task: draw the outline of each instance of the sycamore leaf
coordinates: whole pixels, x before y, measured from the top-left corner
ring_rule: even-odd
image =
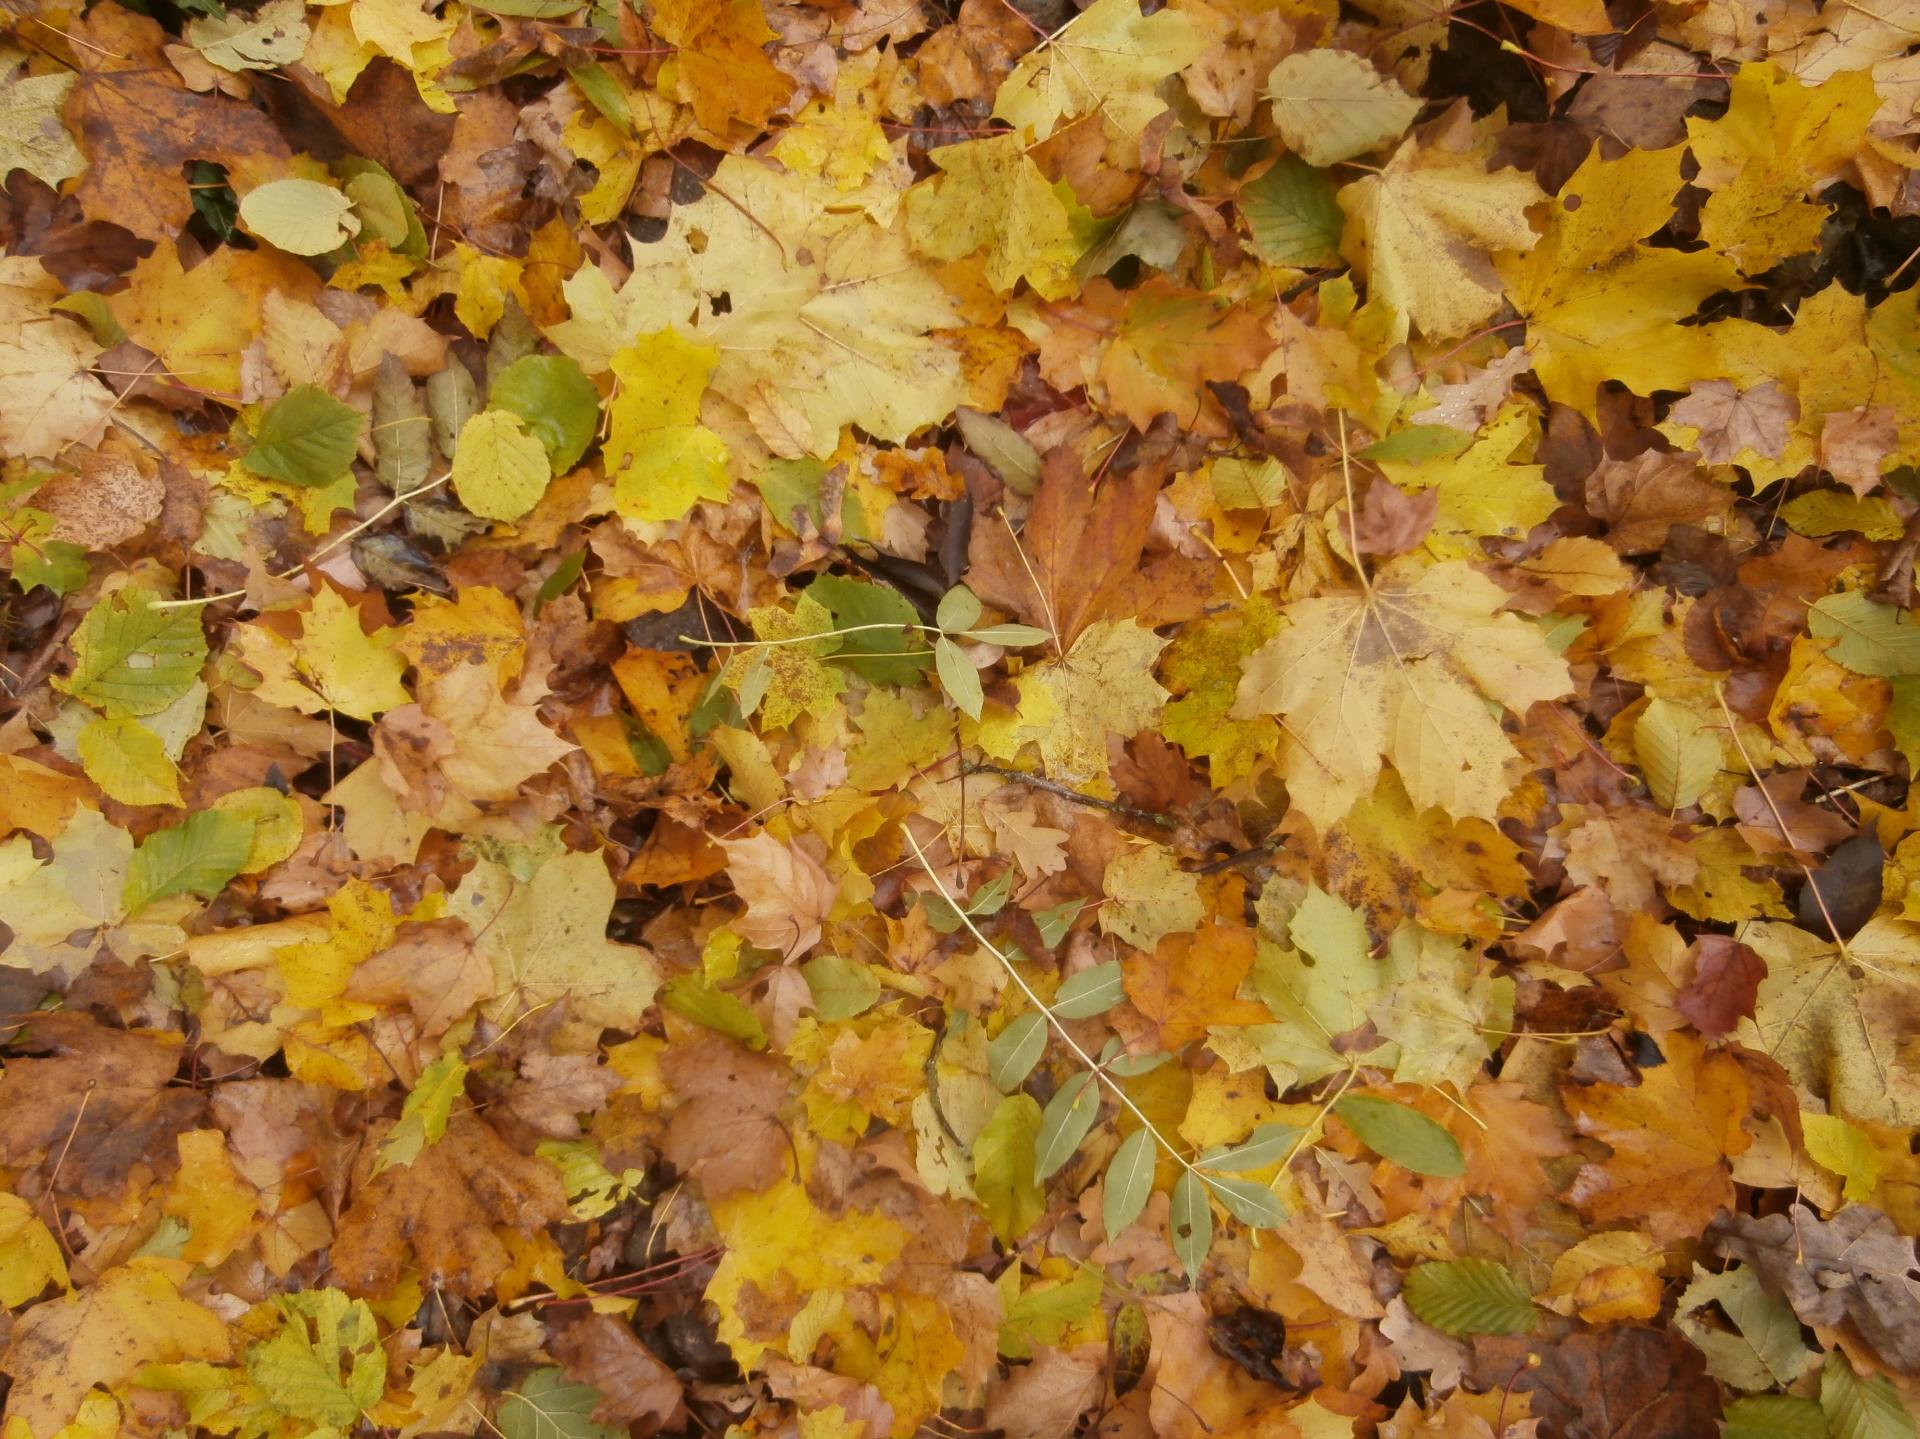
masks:
[[[8,76],[0,81],[0,144],[4,144],[10,166],[23,168],[53,188],[84,170],[85,159],[61,120],[61,110],[77,78],[73,73],[57,72],[35,76]]]
[[[1900,918],[1879,915],[1841,947],[1792,925],[1765,922],[1749,926],[1742,939],[1767,962],[1751,1019],[1742,1019],[1735,1037],[1778,1061],[1794,1080],[1844,1114],[1883,1123],[1910,1124],[1920,1115],[1920,1084],[1904,1054],[1911,1043],[1905,1019],[1920,992],[1920,929]]]
[[[1061,121],[1099,110],[1122,134],[1133,135],[1167,107],[1155,92],[1161,81],[1199,57],[1208,41],[1198,25],[1183,12],[1170,9],[1143,16],[1139,0],[1097,0],[1061,29],[1028,51],[998,88],[992,114],[1039,140],[1052,133]]]
[[[185,38],[211,64],[230,72],[269,71],[299,59],[306,49],[311,34],[301,0],[269,0],[253,13],[197,15],[184,25]]]
[[[1540,631],[1515,615],[1499,613],[1505,593],[1464,562],[1446,561],[1426,567],[1401,559],[1386,565],[1363,594],[1298,600],[1284,611],[1291,623],[1246,660],[1233,713],[1236,719],[1272,714],[1282,722],[1281,765],[1295,803],[1319,827],[1334,823],[1375,786],[1383,757],[1391,761],[1418,807],[1438,805],[1457,818],[1491,818],[1508,787],[1519,756],[1485,703],[1494,700],[1515,713],[1567,693],[1571,682],[1566,665],[1549,647]]]
[[[1042,298],[1058,299],[1076,289],[1073,267],[1083,247],[1076,235],[1071,191],[1064,196],[1041,173],[1016,133],[935,149],[928,156],[943,173],[913,189],[908,198],[909,235],[916,250],[940,260],[956,260],[985,248],[987,277],[997,290],[1010,291],[1023,277]]]
[[[344,1430],[354,1425],[379,1399],[385,1389],[388,1365],[374,1314],[366,1302],[330,1288],[274,1297],[283,1324],[279,1332],[246,1351],[247,1375],[278,1411],[294,1419]]]
[[[27,1201],[14,1194],[0,1195],[0,1303],[11,1310],[40,1295],[50,1285],[71,1289],[67,1267],[52,1233]]]
[[[688,342],[669,330],[640,338],[614,356],[610,367],[622,386],[609,408],[611,428],[605,448],[622,512],[642,520],[678,519],[699,500],[723,500],[731,484],[726,471],[727,446],[699,422],[700,400],[717,363],[718,352],[710,346]]]
[[[310,713],[331,709],[357,719],[370,720],[381,712],[410,702],[401,680],[407,661],[395,648],[396,632],[386,628],[370,635],[363,630],[358,611],[330,587],[323,587],[299,616],[300,638],[289,640],[276,630],[253,624],[237,630],[229,651],[261,674],[262,682],[254,692],[262,699]]]
[[[426,1066],[405,1100],[399,1119],[383,1139],[373,1171],[376,1176],[389,1167],[414,1163],[422,1149],[442,1139],[455,1102],[462,1098],[469,1066],[456,1055],[444,1055]]]
[[[1525,251],[1537,241],[1525,211],[1546,198],[1532,178],[1514,169],[1488,173],[1477,158],[1424,150],[1410,141],[1399,148],[1385,168],[1342,189],[1339,198],[1351,221],[1342,246],[1367,275],[1370,298],[1381,300],[1431,338],[1457,337],[1483,323],[1502,303],[1501,285],[1491,262],[1495,252]],[[1317,51],[1291,61],[1341,53]]]
[[[98,947],[99,931],[119,921],[127,912],[122,899],[134,847],[131,837],[91,808],[79,808],[53,842],[51,859],[43,862],[34,855],[31,838],[23,833],[0,844],[0,919],[13,933],[4,957],[6,965],[40,973],[56,967],[71,976],[90,963]]]
[[[188,1360],[226,1360],[232,1347],[225,1323],[210,1310],[180,1295],[191,1266],[181,1261],[136,1256],[70,1296],[35,1306],[18,1318],[1,1366],[13,1381],[8,1398],[8,1416],[34,1433],[53,1435],[74,1418],[83,1398],[94,1385],[117,1386],[130,1380],[143,1365]]]
[[[477,952],[493,963],[497,997],[490,1012],[506,1021],[530,1011],[563,1005],[565,1018],[586,1029],[637,1028],[661,981],[651,955],[642,947],[608,941],[605,932],[616,891],[600,854],[567,852],[548,859],[523,883],[503,865],[482,859],[449,900],[449,913],[468,922]]]

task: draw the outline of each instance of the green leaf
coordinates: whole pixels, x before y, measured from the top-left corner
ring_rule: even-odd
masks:
[[[391,1167],[410,1165],[426,1147],[438,1142],[444,1135],[455,1102],[463,1095],[469,1066],[456,1054],[447,1054],[425,1066],[403,1104],[401,1115],[380,1144],[373,1170],[375,1175]]]
[[[208,654],[199,607],[157,608],[154,593],[130,588],[99,600],[88,612],[71,639],[77,663],[69,677],[53,681],[57,687],[113,718],[156,715],[190,691]]]
[[[1505,1266],[1477,1258],[1417,1265],[1408,1276],[1403,1294],[1412,1312],[1426,1324],[1449,1335],[1521,1333],[1533,1328],[1538,1314],[1525,1287]]]
[[[521,518],[537,505],[553,475],[542,441],[527,432],[518,416],[505,410],[490,409],[473,416],[460,431],[452,463],[452,485],[463,506],[475,516],[510,522]]]
[[[1189,1276],[1190,1282],[1196,1281],[1211,1247],[1213,1235],[1213,1220],[1206,1186],[1196,1172],[1190,1170],[1183,1173],[1172,1194],[1169,1218],[1173,1250]]]
[[[278,249],[298,256],[318,256],[335,250],[359,232],[360,222],[352,212],[353,201],[339,189],[317,181],[292,178],[272,181],[257,187],[239,201],[238,215],[249,232]]]
[[[1821,1374],[1820,1407],[1824,1414],[1831,1439],[1915,1439],[1916,1425],[1890,1381],[1883,1377],[1859,1378],[1841,1353],[1829,1353]]]
[[[965,407],[955,410],[955,422],[968,449],[988,466],[1009,488],[1022,495],[1032,495],[1038,487],[1042,462],[1036,447],[1020,432],[998,417]]]
[[[1127,1137],[1110,1160],[1103,1185],[1102,1214],[1105,1233],[1110,1241],[1135,1220],[1142,1211],[1152,1191],[1159,1148],[1151,1131],[1143,1127]]]
[[[1012,1093],[1021,1086],[1045,1052],[1048,1038],[1048,1027],[1045,1016],[1036,1010],[1015,1016],[988,1045],[988,1077],[1001,1093]]]
[[[574,359],[563,356],[527,355],[507,366],[493,381],[488,396],[489,405],[516,414],[545,448],[554,474],[563,474],[573,468],[593,440],[600,420],[599,393]]]
[[[626,1429],[595,1423],[591,1416],[603,1397],[593,1386],[569,1380],[561,1368],[545,1368],[532,1371],[515,1390],[501,1396],[494,1418],[503,1439],[624,1439]]]
[[[251,473],[300,487],[317,488],[330,484],[348,472],[355,457],[364,420],[360,411],[313,385],[301,385],[290,390],[267,410],[255,432],[253,446],[239,463]]]
[[[1817,639],[1828,641],[1828,657],[1859,674],[1885,678],[1920,675],[1920,627],[1906,611],[1878,602],[1857,591],[1824,597],[1809,609],[1808,630]]]
[[[1721,1439],[1830,1439],[1825,1416],[1816,1401],[1789,1395],[1765,1395],[1736,1400],[1725,1408]]]
[[[1226,1210],[1250,1228],[1278,1228],[1286,1223],[1287,1211],[1277,1195],[1266,1185],[1257,1181],[1208,1175],[1204,1181]]]
[[[1008,1303],[998,1331],[998,1352],[1009,1358],[1031,1358],[1034,1344],[1058,1344],[1072,1327],[1085,1323],[1092,1315],[1103,1293],[1103,1276],[1099,1270],[1083,1264],[1070,1278],[1060,1282],[1034,1284]]]
[[[965,638],[1009,648],[1019,648],[1038,644],[1050,638],[1049,632],[1033,626],[1015,623],[1003,623],[969,630],[965,632]]]
[[[1327,172],[1310,165],[1296,155],[1287,154],[1240,192],[1240,204],[1259,256],[1269,263],[1304,268],[1335,264],[1344,217],[1336,198],[1336,187]]]
[[[1415,463],[1453,457],[1465,451],[1475,441],[1472,433],[1442,425],[1413,425],[1398,431],[1359,451],[1360,457],[1377,461],[1395,461]]]
[[[246,1354],[247,1377],[266,1395],[272,1408],[288,1418],[350,1431],[385,1392],[388,1355],[380,1345],[378,1323],[369,1305],[330,1288],[275,1296],[272,1303],[284,1319],[279,1333],[251,1347]]]
[[[153,832],[136,848],[128,868],[122,903],[130,916],[158,899],[189,892],[208,899],[216,896],[247,862],[252,848],[255,824],[235,813],[207,809],[190,817],[183,824]]]
[[[811,992],[815,1011],[822,1020],[830,1021],[848,1019],[863,1013],[873,1005],[879,996],[880,986],[869,965],[829,952],[800,966]]]
[[[1657,697],[1651,699],[1636,721],[1633,736],[1635,753],[1655,802],[1669,810],[1688,807],[1697,801],[1717,774],[1723,761],[1720,739],[1701,716],[1690,710]]]
[[[698,974],[685,974],[675,978],[661,989],[658,999],[661,1005],[702,1026],[744,1043],[757,1050],[765,1048],[768,1041],[760,1020],[746,1004],[731,994],[708,985]]]
[[[1041,1106],[1024,1092],[1003,1098],[973,1142],[974,1188],[992,1230],[1004,1245],[1012,1246],[1046,1211],[1045,1199],[1035,1173],[1036,1144],[1042,1120]]]
[[[1085,900],[1071,900],[1033,912],[1032,917],[1044,945],[1050,949],[1056,946],[1065,936],[1085,906]]]
[[[827,610],[841,642],[834,660],[873,684],[908,685],[918,682],[930,663],[925,645],[910,627],[919,623],[919,614],[905,597],[889,586],[837,576],[824,575],[814,580],[804,593]],[[864,629],[869,625],[898,626],[900,628]]]
[[[1199,1166],[1210,1171],[1230,1173],[1241,1173],[1280,1163],[1295,1145],[1303,1131],[1294,1125],[1275,1123],[1258,1126],[1245,1143],[1202,1155],[1198,1162]]]
[[[1465,1173],[1465,1160],[1457,1141],[1444,1128],[1417,1111],[1393,1101],[1370,1096],[1347,1095],[1334,1106],[1334,1113],[1370,1148],[1389,1161],[1415,1173],[1437,1177],[1457,1177]]]
[[[609,71],[597,62],[587,62],[570,68],[568,74],[595,109],[625,135],[631,137],[634,133],[630,103],[625,91]]]
[[[959,711],[970,719],[979,720],[984,702],[984,692],[978,672],[966,656],[952,640],[942,634],[935,643],[936,666],[943,689]]]
[[[964,585],[956,585],[947,591],[937,606],[935,625],[947,633],[958,633],[966,630],[978,620],[982,612],[981,603],[971,590]]]
[[[1123,970],[1119,960],[1109,960],[1095,965],[1072,976],[1059,987],[1050,1009],[1058,1018],[1073,1020],[1088,1018],[1104,1013],[1125,998]]]
[[[1100,1106],[1099,1085],[1091,1073],[1080,1071],[1071,1076],[1054,1095],[1043,1112],[1040,1129],[1036,1142],[1035,1178],[1044,1182],[1069,1162],[1097,1118]]]

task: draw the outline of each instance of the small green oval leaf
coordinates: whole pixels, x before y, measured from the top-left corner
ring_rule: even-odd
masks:
[[[1457,1177],[1465,1173],[1465,1160],[1457,1141],[1443,1127],[1419,1112],[1397,1102],[1367,1095],[1348,1095],[1335,1104],[1334,1112],[1361,1140],[1382,1157],[1414,1173],[1443,1178]]]
[[[1141,1127],[1124,1140],[1109,1162],[1103,1187],[1102,1212],[1104,1230],[1110,1241],[1139,1216],[1151,1194],[1157,1158],[1157,1148],[1151,1131]]]
[[[1035,1149],[1035,1178],[1044,1182],[1067,1164],[1092,1126],[1100,1108],[1098,1087],[1092,1075],[1083,1071],[1075,1074],[1056,1093],[1043,1112],[1041,1126]]]
[[[1095,965],[1074,975],[1061,985],[1051,1009],[1058,1018],[1073,1020],[1088,1018],[1104,1013],[1124,998],[1123,970],[1118,960],[1112,960]]]

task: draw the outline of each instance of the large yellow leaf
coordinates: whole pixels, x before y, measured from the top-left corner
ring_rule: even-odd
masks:
[[[1487,700],[1522,715],[1532,704],[1564,695],[1572,688],[1567,666],[1548,646],[1542,632],[1517,615],[1500,613],[1506,593],[1463,561],[1447,561],[1428,567],[1403,559],[1385,568],[1364,593],[1297,600],[1285,613],[1291,624],[1246,660],[1233,713],[1237,719],[1272,714],[1281,721],[1280,765],[1294,803],[1320,829],[1338,820],[1373,788],[1384,757],[1392,762],[1418,809],[1438,805],[1456,818],[1491,818],[1513,781],[1518,755]]]

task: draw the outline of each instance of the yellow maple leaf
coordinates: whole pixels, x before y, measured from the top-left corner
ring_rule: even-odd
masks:
[[[1061,299],[1078,288],[1073,268],[1083,248],[1074,233],[1073,217],[1068,205],[1073,195],[1048,182],[1016,134],[1010,134],[939,148],[928,155],[942,173],[910,191],[907,202],[910,235],[916,249],[933,258],[951,262],[984,249],[986,278],[998,291],[1010,292],[1023,277],[1043,299]]]
[[[1880,104],[1871,73],[1864,70],[1844,70],[1816,86],[1805,86],[1768,62],[1743,65],[1731,80],[1728,111],[1716,120],[1688,119],[1689,148],[1701,168],[1693,183],[1711,192],[1701,214],[1700,237],[1716,252],[1731,258],[1744,272],[1757,275],[1788,256],[1816,249],[1830,207],[1804,198],[1834,178],[1866,140],[1866,128]]]
[[[1123,134],[1134,135],[1167,106],[1157,93],[1160,82],[1200,56],[1209,42],[1199,25],[1189,15],[1171,8],[1143,16],[1139,0],[1097,0],[1064,27],[1025,54],[995,95],[994,116],[1040,139],[1051,134],[1060,121],[1099,111]]]
[[[181,1165],[171,1181],[164,1205],[166,1213],[186,1223],[190,1231],[180,1256],[191,1263],[213,1267],[221,1264],[245,1242],[254,1226],[257,1213],[257,1192],[241,1178],[228,1151],[226,1136],[217,1129],[187,1131],[175,1137]]]
[[[1612,160],[1590,155],[1556,196],[1547,230],[1529,252],[1495,259],[1515,306],[1528,318],[1528,342],[1534,369],[1550,397],[1593,415],[1597,389],[1605,380],[1617,380],[1639,395],[1662,389],[1685,390],[1697,379],[1724,379],[1746,388],[1770,378],[1778,339],[1762,326],[1733,320],[1698,326],[1680,326],[1706,297],[1738,283],[1737,271],[1727,258],[1710,250],[1685,253],[1639,243],[1670,221],[1684,147],[1631,152]]]
[[[643,336],[611,357],[611,369],[622,386],[609,406],[610,433],[604,451],[618,509],[636,520],[660,521],[681,518],[700,500],[724,500],[731,485],[726,466],[727,448],[719,437],[700,423],[700,402],[719,358],[714,346],[690,342],[670,330]]]
[[[1547,198],[1530,176],[1518,170],[1487,171],[1478,155],[1456,155],[1408,140],[1383,169],[1344,188],[1338,197],[1349,218],[1342,248],[1367,275],[1369,298],[1385,302],[1407,320],[1432,339],[1460,336],[1488,319],[1502,304],[1500,284],[1492,262],[1493,253],[1527,251],[1537,239],[1526,217],[1527,208]]]
[[[235,630],[229,651],[263,677],[253,693],[263,700],[313,714],[328,708],[357,719],[371,719],[384,710],[409,703],[410,697],[401,682],[407,661],[395,648],[396,632],[388,627],[369,635],[362,628],[358,611],[331,588],[323,588],[300,616],[301,636],[292,640],[262,625],[246,625]]]
[[[1108,734],[1131,737],[1156,724],[1169,693],[1153,679],[1153,667],[1166,642],[1131,619],[1097,622],[1087,627],[1064,656],[1042,663],[1019,677],[1020,703],[1017,714],[990,713],[980,727],[978,742],[988,754],[1011,761],[1025,743],[1037,745],[1046,774],[1057,781],[1083,786],[1104,798],[1112,794],[1107,755]]]
[[[1486,702],[1494,699],[1516,713],[1571,691],[1571,674],[1537,627],[1501,610],[1506,592],[1463,561],[1444,561],[1428,567],[1404,558],[1386,566],[1363,593],[1301,599],[1285,609],[1291,624],[1246,660],[1233,713],[1237,719],[1272,714],[1281,721],[1280,767],[1294,804],[1320,829],[1338,820],[1374,788],[1383,757],[1392,761],[1417,809],[1438,805],[1456,818],[1491,818],[1508,790],[1519,755]]]
[[[211,1311],[181,1296],[179,1288],[192,1267],[183,1261],[143,1257],[106,1272],[91,1285],[63,1299],[34,1306],[17,1318],[3,1366],[14,1382],[6,1403],[9,1420],[21,1420],[33,1434],[50,1435],[74,1418],[89,1390],[97,1384],[110,1389],[128,1382],[143,1365],[184,1360],[225,1360],[231,1352],[227,1325]]]
[[[1405,490],[1437,490],[1440,500],[1435,522],[1423,544],[1428,553],[1440,558],[1469,559],[1486,553],[1478,541],[1483,537],[1523,538],[1531,528],[1547,519],[1560,503],[1544,476],[1544,466],[1525,462],[1531,459],[1538,436],[1538,413],[1533,405],[1516,402],[1507,406],[1484,428],[1472,446],[1458,456],[1414,461],[1380,460],[1381,471]]]

